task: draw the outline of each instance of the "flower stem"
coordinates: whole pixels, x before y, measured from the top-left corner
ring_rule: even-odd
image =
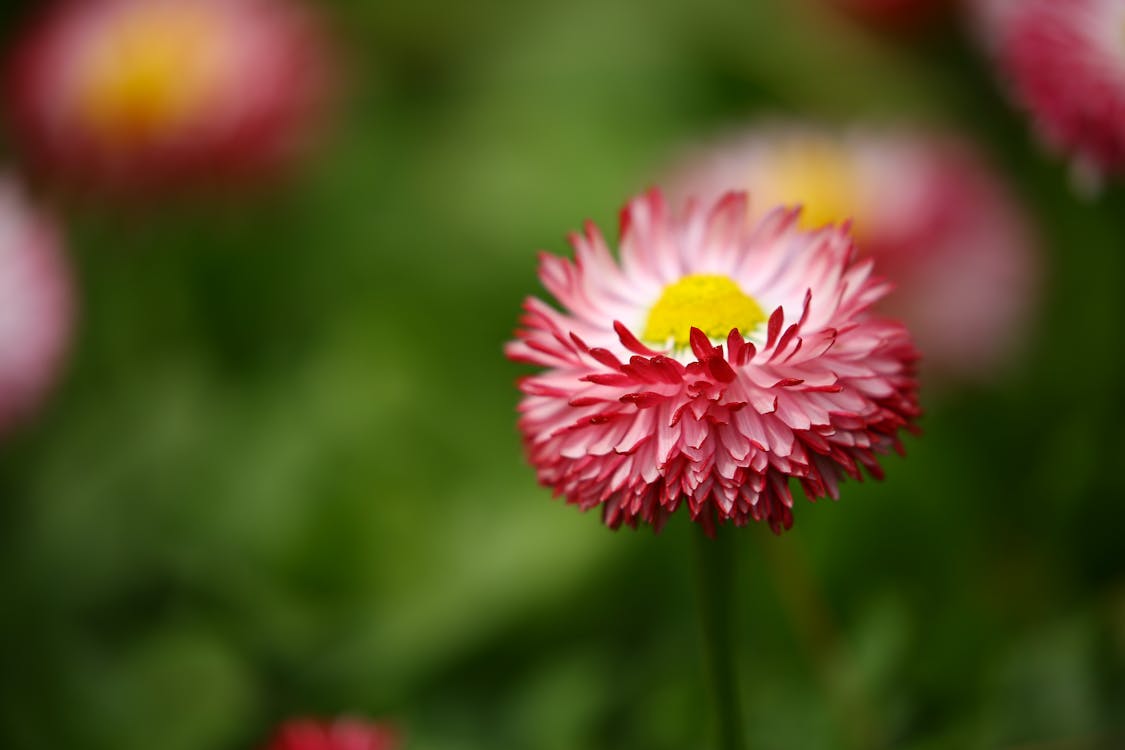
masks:
[[[700,526],[695,530],[700,613],[706,673],[711,686],[711,697],[717,741],[716,750],[744,750],[745,746],[737,688],[735,652],[730,604],[735,559],[731,536],[723,533],[724,529],[718,528],[714,538],[708,537]]]

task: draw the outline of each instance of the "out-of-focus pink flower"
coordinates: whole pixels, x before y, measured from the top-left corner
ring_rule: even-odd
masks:
[[[399,746],[397,734],[385,726],[353,719],[340,719],[330,722],[307,719],[296,719],[283,724],[264,750],[396,750]]]
[[[949,136],[903,131],[856,130],[843,135],[800,125],[773,123],[689,156],[670,180],[670,191],[678,201],[694,195],[714,197],[729,189],[748,189],[763,200],[759,205],[804,205],[802,223],[810,228],[851,218],[859,253],[875,258],[880,271],[896,283],[897,292],[879,304],[880,311],[906,321],[923,354],[924,372],[947,379],[983,379],[997,372],[1020,349],[1036,300],[1040,261],[1026,217],[1003,181],[970,144]]]
[[[1125,2],[1112,0],[972,0],[984,41],[996,57],[1001,73],[1018,104],[1030,112],[1040,135],[1049,146],[1073,157],[1081,175],[1094,182],[1108,173],[1121,173],[1125,168]]]
[[[66,0],[47,9],[18,40],[6,69],[6,102],[12,133],[27,162],[45,178],[73,189],[143,194],[152,191],[218,186],[268,177],[283,169],[305,145],[322,112],[332,79],[325,34],[310,11],[293,0]]]
[[[0,433],[5,432],[32,415],[54,382],[70,338],[73,311],[72,286],[69,268],[61,251],[61,237],[54,224],[30,206],[21,190],[10,177],[0,177]]]
[[[846,475],[861,480],[860,466],[881,477],[877,454],[901,447],[898,433],[919,414],[914,373],[915,351],[905,326],[868,312],[890,287],[872,274],[872,260],[857,261],[847,229],[831,225],[812,232],[799,227],[799,211],[776,209],[751,222],[745,193],[729,193],[717,201],[689,202],[682,213],[669,213],[658,191],[630,202],[622,214],[619,264],[594,225],[571,236],[575,262],[542,253],[539,278],[564,309],[560,312],[536,298],[528,298],[516,339],[506,349],[509,358],[548,368],[521,381],[520,428],[540,481],[584,510],[600,506],[609,527],[643,521],[659,528],[683,501],[692,517],[710,531],[716,519],[741,525],[763,519],[777,533],[793,524],[790,478],[797,479],[810,499],[838,495],[838,484]]]

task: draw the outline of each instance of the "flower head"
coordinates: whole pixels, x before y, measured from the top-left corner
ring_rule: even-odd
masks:
[[[72,284],[68,266],[61,252],[59,232],[50,221],[31,207],[13,180],[4,176],[0,181],[0,432],[6,431],[30,416],[40,403],[54,381],[69,342],[73,315]]]
[[[669,180],[671,195],[679,201],[692,194],[712,199],[731,189],[746,189],[760,200],[759,206],[804,205],[799,223],[808,230],[850,219],[859,254],[875,258],[878,269],[895,283],[897,292],[878,304],[880,311],[903,320],[913,333],[924,356],[926,375],[935,374],[946,380],[987,378],[1008,362],[1023,343],[1036,298],[1039,263],[1028,221],[1007,185],[973,146],[952,136],[905,130],[858,129],[842,134],[799,124],[776,123],[758,128],[689,156]],[[753,220],[763,217],[765,209],[756,211]]]
[[[991,47],[1016,102],[1031,113],[1040,134],[1049,145],[1072,156],[1078,169],[1096,179],[1105,173],[1120,173],[1125,167],[1125,45],[1125,3],[1115,0],[974,0],[986,43]]]
[[[540,481],[584,510],[601,506],[605,522],[612,527],[643,521],[659,528],[683,502],[692,517],[709,529],[715,521],[767,521],[776,533],[792,524],[790,478],[798,480],[808,497],[837,496],[838,483],[847,475],[861,480],[860,466],[881,477],[876,455],[900,447],[899,432],[918,415],[913,344],[904,326],[868,312],[890,287],[872,274],[872,261],[858,261],[845,227],[803,230],[798,210],[776,210],[750,224],[746,194],[730,193],[714,204],[690,202],[681,216],[670,213],[658,191],[633,200],[622,213],[619,264],[595,226],[571,237],[575,261],[541,255],[540,280],[564,308],[561,312],[532,297],[526,301],[520,329],[506,351],[510,358],[547,368],[521,381],[520,427]]]
[[[352,719],[341,719],[331,722],[325,722],[308,719],[299,719],[284,723],[264,750],[396,750],[399,745],[397,735],[387,727]]]
[[[303,145],[325,97],[330,76],[323,35],[308,12],[289,0],[69,0],[53,7],[20,38],[7,67],[6,96],[13,133],[31,163],[48,176],[71,187],[130,192],[191,187],[257,177],[279,169]]]

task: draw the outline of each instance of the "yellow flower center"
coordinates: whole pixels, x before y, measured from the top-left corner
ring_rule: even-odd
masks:
[[[841,147],[826,141],[803,139],[781,146],[776,152],[767,178],[773,181],[767,188],[775,202],[784,205],[802,204],[803,208],[799,224],[802,229],[814,230],[854,216],[855,204],[853,193],[855,185],[854,172],[848,156]]]
[[[216,20],[189,2],[173,6],[159,5],[138,8],[119,20],[94,43],[81,64],[77,88],[79,112],[89,127],[104,137],[123,140],[141,139],[164,132],[198,115],[207,98],[221,81],[222,67],[217,48]]]
[[[688,347],[691,327],[699,328],[711,339],[725,338],[733,328],[746,335],[767,319],[760,305],[727,276],[714,274],[691,274],[666,287],[649,314],[642,338],[655,345],[666,346],[671,342],[677,347]]]

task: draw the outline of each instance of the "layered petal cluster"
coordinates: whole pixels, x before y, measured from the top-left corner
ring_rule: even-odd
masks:
[[[855,128],[844,133],[800,123],[768,122],[690,154],[664,180],[677,201],[693,194],[713,198],[728,190],[747,190],[762,201],[759,205],[802,205],[806,229],[849,219],[860,255],[874,258],[880,272],[894,282],[897,292],[878,305],[880,311],[903,320],[917,340],[925,362],[925,373],[944,381],[985,380],[1004,370],[1024,346],[1039,297],[1040,255],[1030,221],[1011,189],[976,148],[954,135],[905,129]]]
[[[809,498],[836,497],[843,477],[862,478],[861,468],[881,477],[877,454],[901,447],[899,435],[919,413],[914,372],[916,353],[905,326],[868,311],[890,288],[873,274],[871,260],[858,261],[845,226],[802,231],[797,210],[774,210],[751,224],[746,194],[730,193],[714,203],[689,202],[684,213],[669,211],[658,191],[633,200],[622,214],[619,264],[594,225],[571,236],[575,261],[542,254],[539,278],[564,309],[528,298],[516,337],[505,349],[510,358],[547,369],[521,380],[520,429],[540,482],[582,509],[601,508],[607,525],[648,523],[658,529],[683,503],[693,519],[710,529],[715,522],[766,521],[777,533],[793,524],[790,479],[796,479]]]
[[[5,103],[12,134],[27,162],[43,177],[73,190],[136,193],[223,185],[270,177],[288,164],[306,144],[323,112],[333,76],[327,39],[317,18],[296,0],[65,0],[52,4],[19,36],[6,66]]]
[[[397,750],[399,744],[396,732],[384,726],[354,719],[341,719],[330,722],[307,719],[298,719],[283,724],[264,750]]]
[[[73,312],[73,291],[69,267],[61,250],[61,236],[54,224],[31,206],[16,183],[8,177],[0,177],[0,433],[5,432],[32,415],[54,382],[70,340]]]
[[[973,0],[985,41],[994,54],[1014,100],[1031,114],[1039,133],[1048,145],[1073,157],[1082,174],[1094,179],[1125,169],[1125,1],[1109,0]]]

